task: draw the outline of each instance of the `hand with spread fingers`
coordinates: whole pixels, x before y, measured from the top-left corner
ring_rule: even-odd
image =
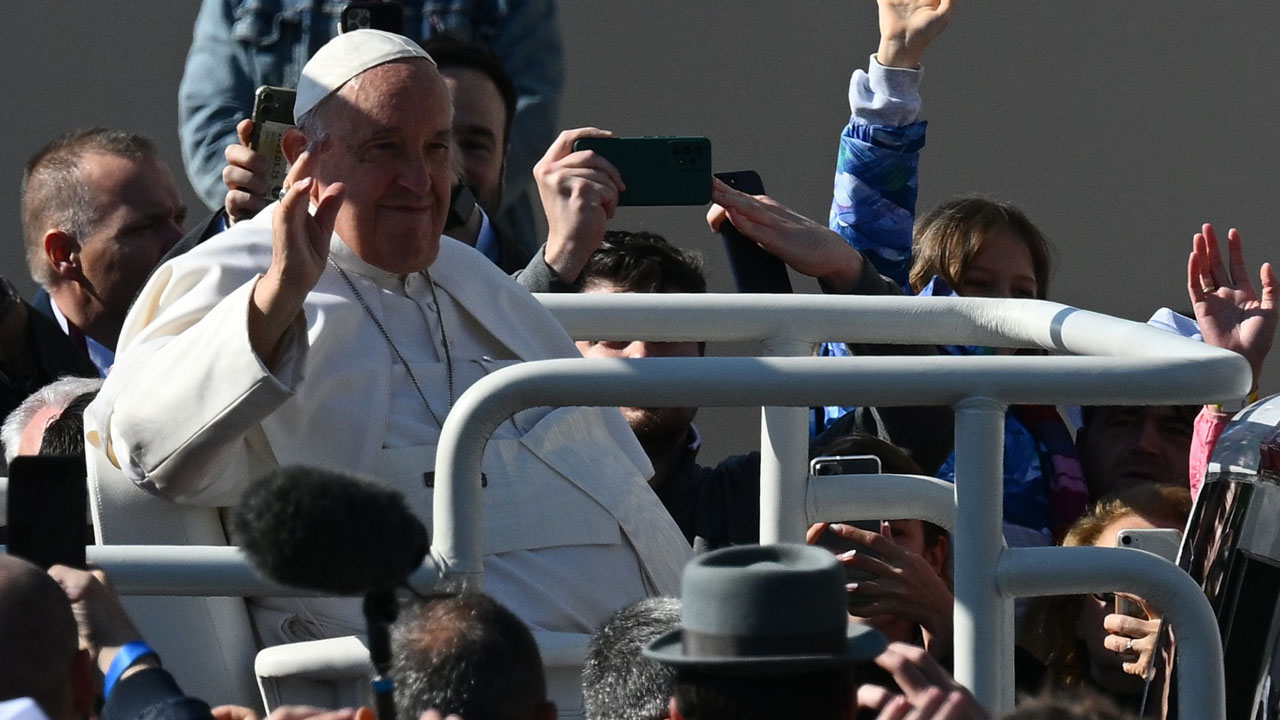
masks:
[[[714,179],[712,193],[713,204],[708,212],[707,221],[713,232],[718,232],[721,223],[727,219],[745,236],[798,272],[823,281],[835,292],[849,291],[859,283],[865,263],[863,256],[834,231],[789,209],[767,196],[752,196],[730,187],[718,179]]]
[[[927,46],[948,26],[953,0],[879,0],[880,45],[877,51],[877,61],[888,67],[917,68]]]
[[[878,685],[862,685],[856,691],[858,709],[878,711],[877,720],[989,720],[990,716],[970,693],[953,678],[923,649],[906,643],[894,642],[874,660],[876,664],[890,673],[903,692],[900,696]]]
[[[921,553],[905,547],[888,536],[840,523],[819,524],[810,529],[810,537],[816,538],[824,527],[839,537],[851,541],[864,549],[847,551],[837,556],[837,560],[846,567],[867,574],[871,578],[848,583],[850,612],[882,630],[893,620],[904,620],[920,627],[923,632],[925,645],[935,656],[944,656],[950,653],[953,635],[954,596],[942,577],[940,564],[945,563],[946,547],[920,548]],[[921,523],[917,519],[882,523],[890,534],[892,523]],[[934,564],[925,555],[935,555]]]
[[[544,254],[545,262],[567,283],[574,283],[590,255],[600,247],[608,222],[616,212],[619,194],[625,187],[623,179],[616,168],[605,158],[590,150],[574,151],[573,146],[578,139],[594,137],[611,137],[612,133],[596,128],[589,127],[563,131],[534,167],[533,172],[548,223],[548,236]]]
[[[258,356],[269,364],[278,342],[300,311],[306,297],[315,286],[324,271],[328,257],[330,240],[346,192],[343,183],[331,183],[320,197],[314,197],[315,180],[309,176],[312,154],[309,150],[300,154],[291,168],[285,183],[287,189],[276,208],[273,223],[273,247],[271,264],[254,288],[249,316],[249,331],[251,344]],[[314,202],[316,208],[313,216],[309,206]]]
[[[253,217],[268,204],[270,162],[267,157],[255,151],[250,145],[253,128],[253,121],[245,118],[235,127],[240,143],[228,145],[224,152],[227,163],[222,172],[223,181],[228,190],[223,204],[230,224]]]
[[[1107,649],[1120,655],[1123,659],[1122,667],[1125,673],[1150,680],[1155,676],[1156,668],[1154,657],[1161,624],[1159,617],[1145,619],[1123,614],[1111,613],[1104,618],[1104,627],[1109,633],[1104,640],[1104,645]]]
[[[1270,263],[1264,263],[1260,269],[1261,296],[1254,290],[1244,258],[1240,233],[1234,227],[1228,231],[1228,257],[1225,263],[1218,238],[1212,225],[1207,223],[1193,238],[1193,248],[1188,261],[1188,291],[1200,330],[1207,344],[1237,352],[1248,360],[1253,370],[1253,391],[1257,389],[1263,363],[1275,337],[1277,322],[1277,285],[1275,273]]]

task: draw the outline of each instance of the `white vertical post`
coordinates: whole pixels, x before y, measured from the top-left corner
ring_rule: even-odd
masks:
[[[760,490],[761,496],[760,529],[760,544],[805,542],[807,515],[805,496],[807,488],[808,408],[764,407],[762,411],[761,430]]]
[[[956,521],[953,542],[955,549],[955,678],[971,690],[987,710],[996,716],[1005,710],[1005,680],[1012,681],[1012,655],[1004,644],[1012,635],[1011,629],[1004,627],[1011,616],[1004,604],[1010,603],[1000,592],[996,576],[1002,545],[1003,461],[1003,436],[1005,404],[988,398],[969,398],[956,405],[955,443]]]
[[[760,544],[783,543],[804,543],[808,516],[806,505],[809,427],[809,409],[805,407],[763,407],[761,417],[760,504]],[[763,355],[775,357],[803,356],[811,353],[813,346],[807,341],[773,337],[766,340],[762,347]]]

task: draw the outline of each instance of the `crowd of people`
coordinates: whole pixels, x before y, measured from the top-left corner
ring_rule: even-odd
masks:
[[[190,506],[233,509],[256,478],[287,466],[308,466],[373,480],[398,492],[417,517],[431,518],[435,455],[445,419],[465,389],[498,369],[529,360],[580,357],[701,357],[706,343],[571,339],[531,293],[704,293],[708,287],[699,256],[655,234],[610,226],[627,181],[607,159],[574,143],[612,133],[593,127],[554,131],[563,69],[553,1],[403,3],[404,34],[364,28],[335,33],[336,14],[301,3],[277,16],[227,0],[203,0],[180,94],[185,172],[213,213],[189,225],[173,176],[145,137],[100,127],[62,135],[34,153],[23,174],[22,218],[29,273],[42,289],[28,303],[5,281],[0,296],[0,403],[6,464],[21,455],[78,455],[98,478]],[[953,659],[951,537],[945,529],[914,517],[814,525],[805,544],[760,546],[760,455],[753,453],[700,464],[696,408],[535,408],[519,412],[495,428],[483,461],[485,594],[464,590],[406,601],[392,634],[398,718],[555,718],[533,630],[592,635],[582,681],[587,718],[989,718],[985,709],[949,675]],[[714,180],[708,227],[731,226],[830,294],[1047,299],[1052,275],[1050,242],[1019,207],[976,195],[947,201],[917,217],[918,164],[927,134],[919,97],[924,53],[952,16],[951,0],[878,0],[880,45],[851,80],[828,224]],[[1238,407],[1011,406],[1004,417],[1003,520],[1009,546],[1114,545],[1121,530],[1184,528],[1215,442]],[[256,719],[256,711],[186,696],[124,610],[104,572],[0,559],[0,696],[10,717]],[[1116,717],[1154,706],[1167,713],[1173,668],[1160,608],[1142,599],[1100,595],[1038,599],[1018,606],[1017,685],[1027,700],[1010,717]],[[1186,271],[1192,314],[1162,324],[1247,358],[1257,385],[1277,324],[1275,272],[1265,263],[1255,290],[1238,231],[1195,233]],[[948,407],[817,407],[811,456],[874,456],[884,472],[954,480],[954,420]],[[358,599],[247,598],[258,642],[265,646],[366,632]],[[269,158],[251,144],[253,91],[261,84],[297,88],[292,125],[279,141],[290,168],[278,198],[269,197]],[[874,345],[832,341],[818,355],[980,355],[1040,352],[1014,348]],[[368,720],[370,709],[276,708],[271,720]],[[547,237],[534,240],[533,211],[545,214]]]

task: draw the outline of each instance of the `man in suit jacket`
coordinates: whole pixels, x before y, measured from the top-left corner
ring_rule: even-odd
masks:
[[[154,147],[146,138],[121,131],[96,128],[67,134],[42,148],[27,163],[23,177],[22,208],[25,243],[30,273],[43,289],[33,303],[36,309],[55,321],[104,375],[113,362],[117,338],[130,303],[163,254],[182,236],[185,210],[172,175],[156,155]]]
[[[515,361],[577,356],[571,339],[538,302],[475,250],[441,235],[449,203],[451,130],[448,91],[433,63],[417,45],[395,35],[365,29],[340,35],[315,54],[304,73],[294,111],[299,124],[283,141],[293,166],[282,201],[162,267],[144,288],[122,331],[120,360],[88,414],[89,438],[134,481],[180,501],[220,507],[234,504],[249,479],[280,465],[303,463],[370,477],[399,489],[421,517],[430,517],[432,471],[440,428],[456,397],[482,376]],[[536,629],[589,632],[618,608],[645,595],[674,593],[689,547],[646,483],[650,465],[617,410],[535,408],[517,414],[495,430],[484,460],[485,589]],[[269,642],[363,631],[357,601],[262,600],[255,607],[258,632]]]

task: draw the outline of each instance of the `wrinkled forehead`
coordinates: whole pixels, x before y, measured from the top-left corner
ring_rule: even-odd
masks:
[[[390,62],[370,69],[355,76],[323,103],[325,110],[321,117],[327,129],[349,131],[389,126],[424,129],[429,133],[451,125],[452,105],[448,91],[438,71],[427,60],[411,59]],[[327,128],[335,122],[346,127]]]

